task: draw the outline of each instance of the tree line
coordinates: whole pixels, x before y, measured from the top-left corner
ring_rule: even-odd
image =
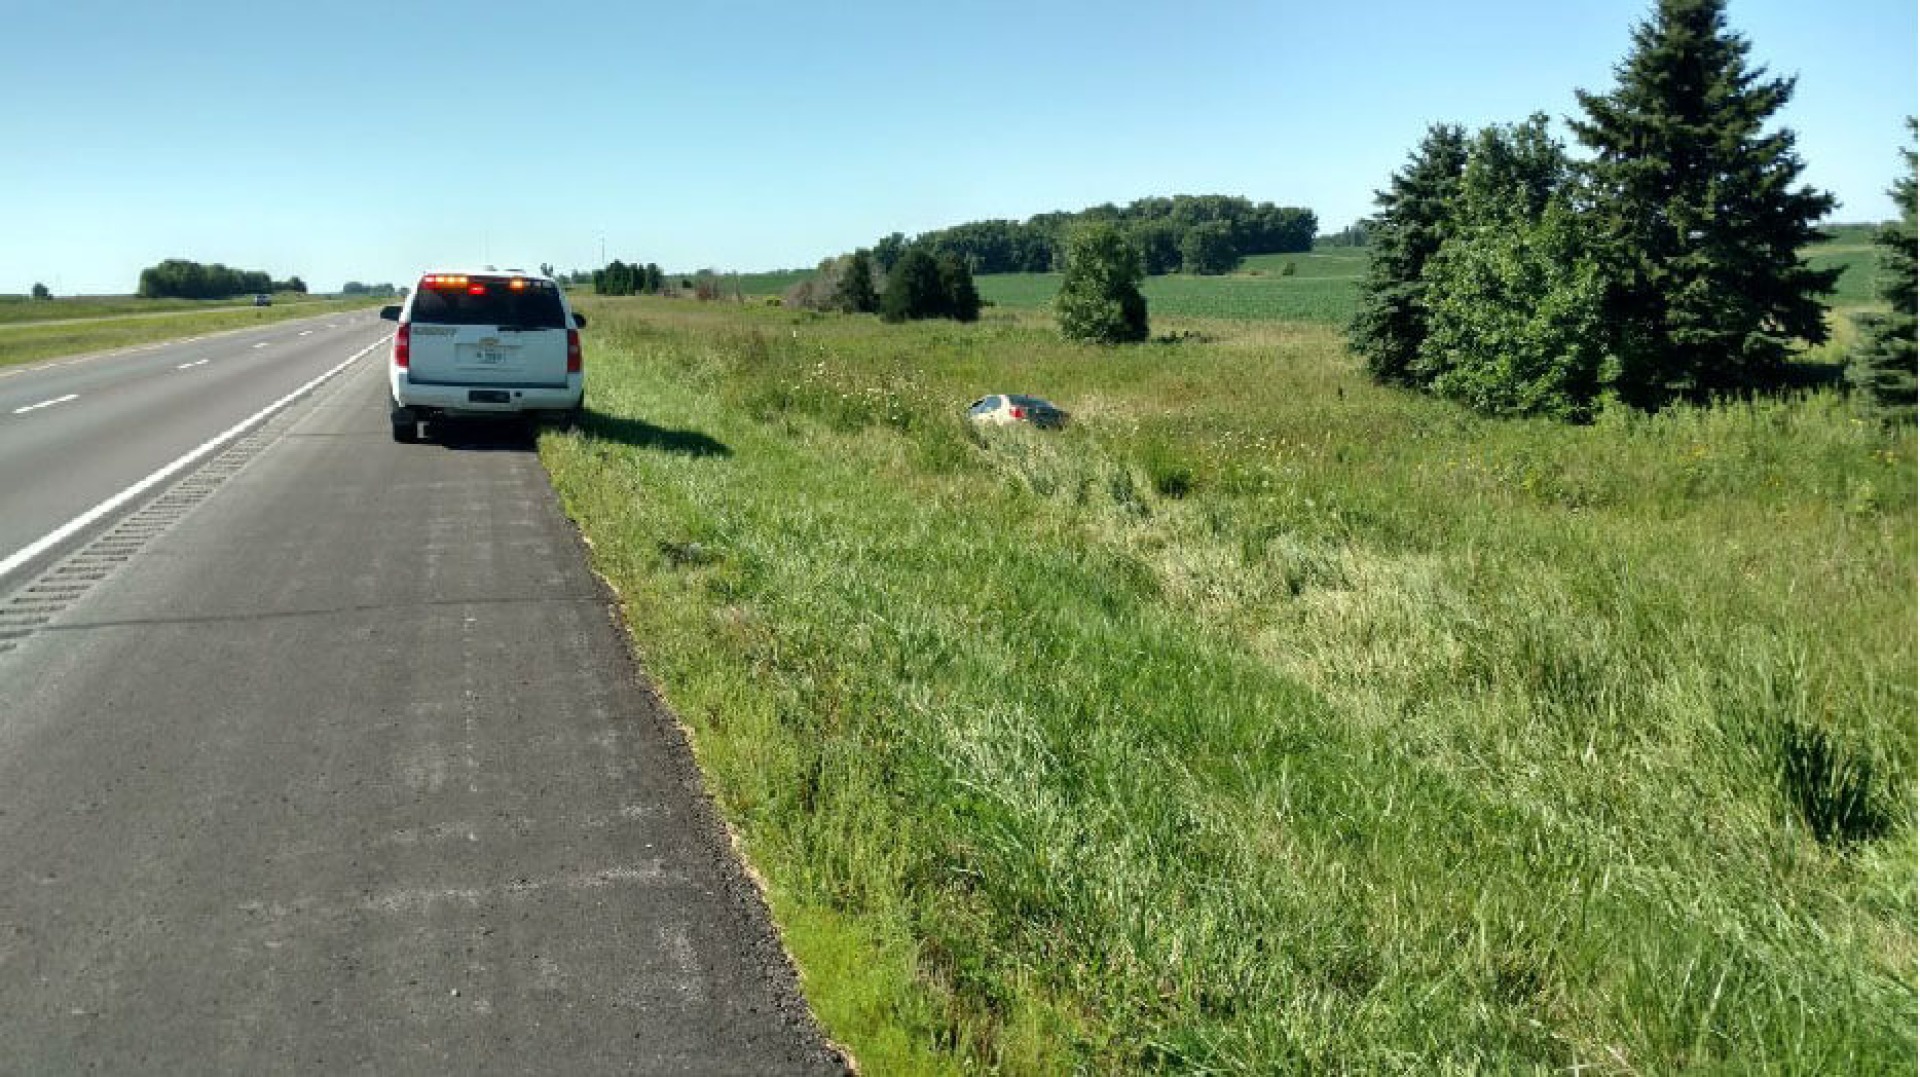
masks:
[[[235,269],[218,263],[207,265],[183,259],[169,259],[145,269],[140,273],[137,294],[142,298],[220,299],[242,295],[281,292],[307,292],[307,285],[296,275],[284,281],[274,281],[267,272]]]
[[[1435,124],[1377,198],[1378,213],[1364,225],[1373,256],[1349,337],[1375,379],[1453,398],[1489,413],[1587,419],[1611,401],[1643,409],[1777,388],[1790,382],[1794,344],[1826,341],[1823,302],[1841,270],[1811,268],[1799,251],[1822,236],[1815,224],[1835,206],[1833,196],[1797,182],[1803,169],[1792,130],[1764,128],[1790,98],[1796,83],[1748,66],[1749,42],[1727,27],[1723,0],[1663,0],[1633,32],[1633,46],[1610,93],[1576,92],[1583,115],[1568,122],[1589,157],[1576,163],[1549,131],[1545,114],[1469,134],[1457,125]]]
[[[960,258],[974,274],[1059,271],[1065,268],[1068,236],[1078,226],[1097,223],[1114,225],[1140,252],[1144,271],[1157,275],[1180,271],[1208,274],[1231,272],[1248,255],[1310,251],[1318,222],[1312,210],[1219,195],[1140,198],[1124,206],[1105,204],[1077,211],[1038,214],[1024,221],[992,220],[970,222],[909,237],[898,231],[879,240],[870,251],[881,273],[889,274],[910,249],[919,249],[937,258],[948,255]]]
[[[595,295],[630,296],[638,294],[658,295],[663,287],[664,273],[656,263],[631,264],[615,259],[603,268],[594,270],[591,277]]]

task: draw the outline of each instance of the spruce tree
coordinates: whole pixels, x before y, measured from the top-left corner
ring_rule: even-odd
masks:
[[[1370,373],[1377,381],[1404,385],[1421,384],[1415,361],[1427,333],[1427,312],[1423,274],[1427,262],[1453,230],[1453,216],[1467,157],[1465,132],[1455,125],[1433,125],[1401,171],[1390,178],[1388,190],[1376,192],[1377,214],[1366,222],[1371,252],[1358,310],[1347,331],[1352,347],[1363,356]]]
[[[931,254],[918,248],[905,251],[889,276],[881,301],[880,308],[883,320],[892,323],[940,316],[946,303],[938,265]]]
[[[938,260],[943,306],[942,315],[964,323],[978,320],[981,303],[970,269],[965,261],[955,254],[943,254]]]
[[[1600,246],[1609,348],[1618,364],[1613,386],[1628,403],[1654,409],[1677,396],[1695,400],[1774,384],[1784,372],[1790,341],[1822,342],[1827,337],[1820,296],[1830,291],[1839,270],[1812,270],[1797,252],[1821,236],[1814,224],[1834,206],[1832,195],[1794,184],[1803,169],[1791,130],[1764,131],[1764,124],[1790,99],[1796,80],[1767,78],[1765,68],[1748,68],[1749,42],[1727,28],[1723,0],[1660,0],[1654,13],[1634,29],[1632,51],[1616,69],[1617,84],[1607,95],[1576,91],[1586,118],[1569,120],[1578,138],[1589,148],[1590,221]]]
[[[1901,151],[1908,167],[1890,191],[1901,213],[1899,220],[1882,227],[1874,236],[1881,249],[1877,290],[1891,310],[1855,316],[1861,334],[1849,359],[1848,381],[1869,409],[1896,419],[1913,420],[1916,406],[1916,333],[1920,331],[1920,314],[1916,308],[1916,241],[1916,153],[1910,145]],[[1908,119],[1909,130],[1920,134],[1912,118]]]
[[[1066,265],[1061,288],[1053,303],[1062,334],[1070,340],[1107,344],[1145,341],[1148,333],[1147,303],[1139,287],[1145,276],[1140,252],[1115,225],[1105,222],[1081,225],[1068,235],[1065,248]]]

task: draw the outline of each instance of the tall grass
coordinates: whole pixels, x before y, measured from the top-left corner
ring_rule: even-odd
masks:
[[[1915,444],[1863,422],[1831,395],[1647,417],[1612,413],[1591,428],[1495,421],[1365,383],[1325,327],[1166,319],[1181,342],[1102,352],[1060,343],[1044,318],[997,312],[977,326],[881,327],[871,320],[647,301],[584,303],[594,323],[589,421],[542,438],[542,458],[624,604],[646,667],[688,723],[715,795],[743,835],[824,1022],[874,1072],[1473,1070],[1911,1072],[1915,1059]],[[985,391],[1038,392],[1075,412],[1062,435],[967,430],[959,409]]]

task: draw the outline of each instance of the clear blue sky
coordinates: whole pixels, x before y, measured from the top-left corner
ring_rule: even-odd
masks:
[[[1431,121],[1480,124],[1575,112],[1574,88],[1605,90],[1651,0],[1253,1],[946,2],[506,3],[483,1],[367,5],[0,0],[7,40],[0,83],[0,294],[43,281],[64,294],[130,292],[141,267],[171,256],[301,276],[319,290],[353,279],[406,283],[424,267],[454,262],[590,268],[605,253],[673,268],[762,269],[806,265],[887,234],[1170,193],[1224,193],[1314,209],[1326,231],[1356,220]],[[1798,95],[1778,120],[1798,132],[1807,181],[1840,197],[1839,220],[1886,219],[1907,115],[1916,112],[1916,7],[1913,0],[1730,0],[1730,21],[1772,73],[1799,75]]]

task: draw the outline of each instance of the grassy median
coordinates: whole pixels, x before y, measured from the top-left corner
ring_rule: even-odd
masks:
[[[311,299],[277,303],[271,307],[233,306],[233,301],[139,300],[134,299],[23,301],[0,304],[0,367],[56,357],[105,351],[151,343],[173,341],[202,334],[246,328],[317,315],[359,310],[391,301],[355,297],[351,299]]]
[[[1366,383],[1327,327],[1155,319],[1174,342],[1107,351],[1062,344],[1044,317],[998,312],[977,326],[909,325],[691,301],[589,301],[590,416],[578,430],[543,434],[540,453],[624,604],[645,668],[690,727],[711,789],[742,836],[826,1028],[873,1072],[1448,1070],[1911,1072],[1915,1050],[1915,437],[1862,422],[1833,395],[1645,417],[1613,413],[1591,428],[1492,420]],[[970,432],[961,409],[991,390],[1047,395],[1076,415],[1063,434]]]

